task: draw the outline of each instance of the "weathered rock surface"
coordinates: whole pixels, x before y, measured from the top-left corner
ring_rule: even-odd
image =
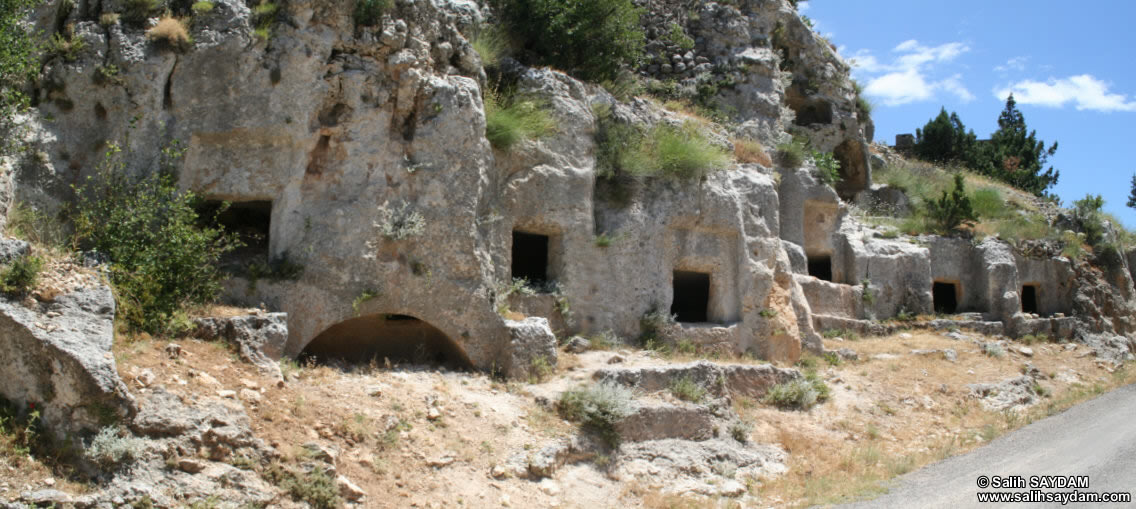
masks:
[[[9,238],[2,238],[0,241],[0,264],[10,263],[13,260],[30,254],[30,245],[26,242],[22,240]]]
[[[788,457],[780,448],[769,446],[745,445],[728,438],[696,442],[671,439],[629,443],[624,444],[619,448],[618,462],[612,474],[614,478],[628,481],[648,477],[655,479],[664,484],[663,490],[668,493],[680,493],[691,492],[715,495],[737,496],[741,494],[729,481],[739,481],[748,478],[770,478],[787,470],[784,462]]]
[[[995,383],[968,384],[972,396],[980,399],[985,408],[993,411],[1016,410],[1030,406],[1038,402],[1040,397],[1035,390],[1036,378],[1028,373],[1021,376]]]
[[[512,321],[506,321],[506,327],[510,334],[508,363],[504,368],[504,373],[508,376],[516,378],[526,378],[532,376],[541,376],[545,374],[537,371],[557,365],[557,340],[549,327],[547,319],[540,317],[529,317],[520,322]]]
[[[681,380],[686,380],[697,384],[716,398],[733,394],[754,398],[763,397],[766,391],[774,385],[795,379],[801,376],[797,370],[781,368],[770,365],[719,364],[706,361],[698,361],[687,364],[671,365],[637,368],[612,368],[597,370],[593,377],[598,381],[616,383],[643,392],[654,392],[665,391]]]
[[[69,434],[87,436],[109,421],[128,420],[137,410],[135,402],[117,372],[111,348],[114,337],[114,300],[109,287],[100,286],[78,290],[58,296],[50,303],[29,301],[29,306],[0,297],[0,365],[4,366],[4,376],[0,378],[0,395],[26,409],[32,406],[39,410],[46,426],[61,439]]]
[[[265,313],[231,317],[209,317],[196,319],[193,335],[203,340],[221,340],[229,342],[236,346],[243,361],[256,365],[266,375],[282,379],[278,361],[283,356],[288,337],[287,317],[286,313]]]

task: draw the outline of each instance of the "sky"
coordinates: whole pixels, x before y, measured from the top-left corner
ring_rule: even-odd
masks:
[[[1091,9],[1051,0],[956,0],[949,2],[898,0],[814,0],[798,4],[801,13],[813,20],[816,31],[829,38],[853,67],[853,75],[865,88],[865,94],[874,106],[875,141],[894,144],[896,134],[913,132],[939,113],[941,107],[957,112],[965,126],[984,140],[995,130],[1007,95],[1012,91],[1029,127],[1046,143],[1059,142],[1058,152],[1048,162],[1060,171],[1059,183],[1050,190],[1061,198],[1066,206],[1090,193],[1104,196],[1106,211],[1117,215],[1128,228],[1136,228],[1136,211],[1125,206],[1136,161],[1136,61],[1135,1],[1107,0]]]

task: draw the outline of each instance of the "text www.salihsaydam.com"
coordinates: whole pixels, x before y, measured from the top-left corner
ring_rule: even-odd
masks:
[[[1059,503],[1063,505],[1082,503],[1132,503],[1131,493],[1121,492],[1112,493],[1108,492],[1073,491],[1059,492],[1051,492],[1039,490],[1031,490],[1027,491],[1007,492],[977,492],[978,503]]]

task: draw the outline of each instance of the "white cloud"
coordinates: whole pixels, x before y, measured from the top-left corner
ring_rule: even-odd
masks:
[[[1020,56],[1009,59],[1005,64],[994,67],[994,71],[1004,73],[1011,71],[1024,71],[1026,62],[1029,60],[1029,57]]]
[[[960,101],[967,103],[977,99],[962,83],[962,76],[958,73],[949,78],[941,81],[936,84],[936,88],[941,89],[958,97]]]
[[[1088,74],[1083,74],[1066,78],[1058,79],[1052,78],[1046,82],[1026,80],[998,89],[994,89],[995,96],[1004,101],[1011,92],[1018,103],[1036,105],[1045,107],[1060,108],[1070,103],[1074,104],[1077,110],[1090,110],[1104,112],[1122,111],[1136,112],[1136,101],[1130,100],[1127,95],[1108,92],[1109,84]]]
[[[807,11],[810,7],[810,5],[808,1],[799,1],[797,5],[797,11],[802,13]]]
[[[931,47],[922,45],[916,40],[908,40],[899,44],[893,49],[893,53],[900,53],[889,63],[883,63],[868,51],[860,50],[850,57],[858,74],[867,75],[866,94],[889,106],[895,106],[932,99],[938,90],[954,95],[964,102],[972,101],[976,97],[963,85],[961,75],[957,74],[944,79],[936,80],[928,77],[934,65],[948,63],[970,50],[969,46],[959,42],[953,42]]]

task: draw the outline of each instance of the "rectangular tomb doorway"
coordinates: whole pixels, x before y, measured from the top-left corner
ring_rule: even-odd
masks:
[[[952,314],[956,313],[958,305],[958,288],[955,283],[945,282],[934,282],[932,291],[934,311],[938,314]]]
[[[1038,298],[1038,285],[1034,284],[1027,284],[1022,287],[1021,298],[1022,312],[1025,313],[1035,314],[1039,313]]]
[[[218,200],[206,200],[197,208],[198,216],[206,221],[216,219],[217,224],[238,238],[242,246],[225,255],[222,264],[240,266],[255,262],[265,262],[269,260],[272,210],[272,200],[227,202]]]
[[[831,257],[823,254],[823,256],[808,257],[808,274],[822,280],[832,282],[832,264]]]
[[[549,236],[515,231],[512,238],[512,279],[522,278],[534,285],[539,286],[549,281]]]
[[[673,274],[673,298],[670,313],[676,316],[677,322],[696,323],[707,322],[710,293],[710,274],[706,273],[675,270]]]

